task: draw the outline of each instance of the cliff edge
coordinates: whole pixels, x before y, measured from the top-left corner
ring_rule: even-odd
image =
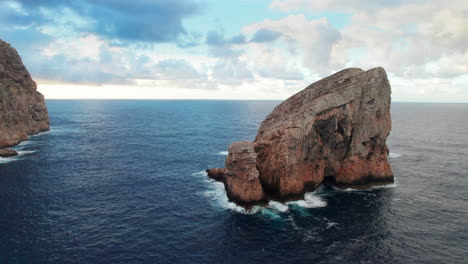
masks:
[[[23,64],[21,59],[16,50],[4,41],[0,40],[0,148],[12,146],[17,144],[23,140],[27,140],[29,135],[49,130],[49,122],[47,110],[43,95],[36,90],[37,88],[36,84]]]
[[[270,199],[283,200],[301,198],[305,192],[314,190],[317,186],[323,183],[342,188],[366,188],[373,185],[393,183],[393,174],[387,159],[389,153],[386,141],[391,129],[390,105],[391,101],[391,88],[384,69],[379,67],[366,71],[355,68],[346,69],[314,83],[277,106],[262,123],[254,142],[246,141],[234,143],[230,146],[225,169],[213,169],[207,170],[209,177],[224,182],[229,199],[241,205],[250,205],[264,202]]]

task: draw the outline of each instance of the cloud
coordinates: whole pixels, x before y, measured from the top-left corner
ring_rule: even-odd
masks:
[[[253,43],[261,43],[272,42],[279,38],[283,34],[263,28],[255,32],[249,41],[245,40],[248,38],[243,34],[238,34],[229,38],[225,38],[224,35],[216,31],[209,31],[207,35],[205,43],[211,46],[220,46],[239,45]]]
[[[154,67],[151,67],[151,71],[155,72],[155,76],[158,79],[172,80],[191,79],[207,78],[207,75],[199,72],[188,62],[186,60],[178,59],[167,59],[158,62]]]
[[[34,78],[46,82],[57,82],[81,84],[95,85],[110,84],[131,84],[135,82],[129,76],[128,69],[125,62],[127,56],[122,56],[123,49],[108,46],[107,42],[93,35],[88,36],[75,39],[73,42],[57,39],[38,49],[26,48],[20,54]]]
[[[208,79],[208,75],[202,71],[195,68],[191,62],[178,58],[156,58],[135,51],[127,47],[119,47],[111,46],[109,42],[94,35],[89,35],[69,41],[57,39],[38,49],[26,48],[20,54],[32,75],[43,83],[58,82],[73,84],[99,85],[108,84],[116,84],[120,85],[131,84],[136,84],[138,80],[154,80],[163,81],[175,87],[176,83],[195,82],[191,87],[214,87],[205,84]]]
[[[234,61],[238,59],[244,52],[242,45],[247,43],[245,35],[239,34],[229,38],[225,38],[223,34],[216,31],[208,31],[206,38],[205,43],[210,47],[209,52],[210,55],[221,60],[228,61]]]
[[[226,58],[224,59],[220,59],[214,66],[212,70],[212,74],[211,75],[213,79],[220,83],[228,85],[240,85],[245,82],[253,80],[254,76],[248,65],[245,61],[241,60],[238,58]]]
[[[0,23],[9,25],[37,27],[52,26],[62,26],[70,30],[94,34],[112,40],[124,42],[140,41],[145,42],[177,42],[180,36],[188,34],[182,23],[183,19],[198,13],[202,7],[196,2],[191,0],[174,0],[170,1],[158,0],[151,1],[145,0],[135,0],[131,1],[121,0],[110,1],[102,0],[86,0],[80,1],[64,0],[60,1],[56,0],[16,0],[2,4],[3,9],[8,15],[1,18]],[[65,16],[56,16],[62,13],[72,14],[73,21]]]
[[[250,41],[251,42],[259,42],[257,43],[269,42],[273,41],[277,39],[281,36],[281,33],[268,30],[268,29],[263,28],[261,29],[260,29],[256,32],[255,33]]]
[[[265,78],[269,79],[294,81],[303,80],[305,76],[304,77],[303,69],[297,59],[286,51],[266,44],[256,44],[249,47],[248,58],[247,60],[252,62],[253,66],[252,65],[253,72],[261,78]]]
[[[268,20],[250,25],[243,29],[245,33],[254,33],[254,37],[259,32],[276,32],[276,34],[280,34],[283,42],[281,46],[287,46],[291,54],[297,53],[301,54],[302,65],[314,72],[323,73],[328,73],[332,71],[332,57],[333,47],[338,44],[341,38],[340,32],[328,22],[327,18],[322,18],[314,20],[309,20],[303,15],[290,15],[286,17],[278,20]],[[262,35],[271,35],[274,33],[262,33]]]
[[[270,4],[270,8],[277,9],[286,12],[294,11],[309,12],[316,12],[326,10],[326,11],[341,12],[346,12],[358,10],[362,10],[371,11],[383,8],[398,6],[404,3],[415,2],[422,2],[425,0],[275,0]]]
[[[205,43],[208,45],[213,46],[220,46],[236,44],[242,44],[246,43],[245,36],[241,34],[236,35],[230,38],[226,38],[220,33],[216,31],[209,31],[207,35]]]
[[[326,34],[333,31],[327,30],[318,34],[331,41],[322,41],[321,51],[329,55],[329,63],[325,65],[337,71],[342,66],[355,66],[365,68],[382,66],[397,76],[407,78],[451,78],[468,73],[468,15],[468,2],[451,0],[443,1],[413,0],[403,1],[399,0],[395,1],[321,0],[316,1],[296,0],[274,0],[270,7],[284,11],[295,11],[300,10],[315,13],[323,11],[331,12],[346,12],[352,14],[350,22],[342,29],[338,31],[339,38]],[[308,53],[304,48],[311,45],[305,45],[300,52]],[[317,60],[308,67],[317,66]],[[290,36],[300,42],[300,38]],[[306,55],[305,57],[314,58]]]

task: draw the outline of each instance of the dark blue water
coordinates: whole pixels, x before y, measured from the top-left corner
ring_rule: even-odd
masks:
[[[221,184],[208,180],[202,170],[223,165],[227,146],[233,141],[253,139],[259,124],[278,102],[237,101],[58,101],[47,101],[52,129],[16,147],[21,153],[20,157],[0,160],[0,263],[313,263],[466,263],[468,234],[467,190],[468,184],[468,104],[422,104],[392,103],[393,129],[389,142],[396,184],[364,191],[349,190],[339,191],[324,189],[308,194],[305,200],[289,204],[272,203],[269,207],[246,212],[227,201]]]

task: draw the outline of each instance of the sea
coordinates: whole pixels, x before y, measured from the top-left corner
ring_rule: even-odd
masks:
[[[253,140],[260,123],[280,101],[86,100],[47,100],[52,130],[34,136],[14,148],[20,153],[17,157],[0,159],[0,263],[91,263],[263,263],[468,263],[468,104],[391,103],[392,129],[388,142],[390,153],[389,159],[395,176],[394,184],[362,190],[347,189],[339,190],[323,187],[305,195],[304,200],[282,203],[273,201],[267,206],[246,210],[228,201],[222,184],[206,178],[205,169],[224,166],[228,145],[234,141]]]

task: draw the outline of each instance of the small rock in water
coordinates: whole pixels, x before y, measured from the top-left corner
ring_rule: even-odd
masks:
[[[18,155],[17,151],[10,149],[0,149],[0,157],[10,157]]]

